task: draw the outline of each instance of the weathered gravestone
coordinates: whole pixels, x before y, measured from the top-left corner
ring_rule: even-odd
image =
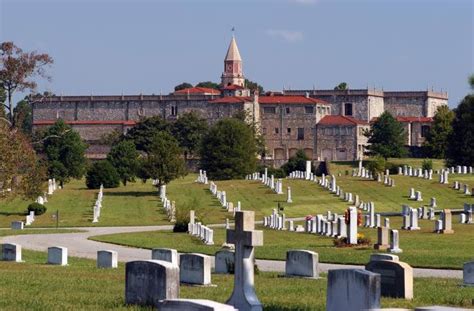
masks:
[[[14,230],[23,230],[24,228],[24,222],[20,221],[15,221],[11,222],[11,229]]]
[[[6,244],[2,244],[2,260],[4,261],[8,261],[21,262],[22,260],[22,250],[21,245],[12,243],[4,243]]]
[[[380,308],[380,275],[372,272],[359,269],[340,269],[336,270],[329,270],[328,275],[326,307],[326,311],[357,310],[363,310],[376,308]]]
[[[388,260],[377,260],[375,261],[371,261],[365,266],[366,270],[376,273],[381,274],[381,295],[385,297],[389,297],[409,299],[413,299],[413,269],[407,264],[403,262]]]
[[[286,252],[285,273],[286,276],[295,277],[319,278],[318,265],[318,254],[314,252],[305,250],[292,250]]]
[[[224,304],[216,302],[210,300],[198,299],[168,299],[159,303],[158,309],[161,311],[174,311],[178,310],[187,311],[238,311],[234,307]]]
[[[116,251],[108,250],[102,250],[97,252],[97,267],[100,268],[117,268],[118,266],[118,255]]]
[[[48,250],[48,264],[59,265],[63,265],[63,266],[68,264],[68,249],[64,247],[49,247]]]
[[[262,311],[263,307],[256,294],[254,286],[254,247],[263,245],[263,232],[259,230],[255,230],[254,215],[254,211],[241,211],[235,213],[235,230],[227,229],[227,235],[226,242],[230,244],[235,244],[235,265],[234,288],[231,296],[226,303],[233,306],[240,311]]]
[[[374,249],[381,250],[385,250],[389,248],[389,229],[385,227],[378,227],[377,230],[377,242],[378,243],[374,244]]]
[[[371,261],[387,260],[399,262],[399,258],[397,255],[381,253],[370,254],[370,261]]]
[[[472,262],[468,262],[463,265],[463,281],[464,285],[470,286],[474,286],[474,261],[470,261]]]
[[[157,260],[146,260],[144,261],[134,261],[126,263],[126,275],[125,298],[126,304],[130,304],[157,307],[160,300],[169,299],[174,299],[179,298],[179,267],[168,262]]]
[[[232,250],[223,249],[215,253],[215,273],[229,274],[233,274],[235,269],[235,252]]]
[[[177,250],[173,249],[165,248],[154,248],[156,249],[152,249],[152,260],[159,260],[166,261],[178,266],[179,264],[179,258]]]
[[[210,256],[194,253],[190,253],[188,254],[180,254],[180,282],[183,283],[201,285],[211,285],[211,260]]]

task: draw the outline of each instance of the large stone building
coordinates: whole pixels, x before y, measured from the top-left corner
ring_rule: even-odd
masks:
[[[35,130],[50,125],[60,118],[73,127],[89,143],[88,156],[92,158],[104,158],[109,148],[100,143],[102,137],[113,131],[125,132],[142,118],[158,115],[168,120],[173,121],[186,112],[195,111],[211,124],[222,118],[229,117],[245,110],[251,122],[256,122],[265,139],[267,151],[266,160],[280,166],[299,149],[303,149],[307,156],[315,160],[354,160],[362,158],[367,140],[362,134],[364,129],[369,128],[369,123],[385,111],[391,112],[404,124],[407,134],[407,146],[419,147],[423,142],[437,107],[448,104],[447,94],[430,91],[421,91],[411,92],[401,91],[391,92],[367,89],[329,90],[284,90],[278,93],[257,94],[246,88],[242,65],[242,60],[235,38],[232,38],[225,58],[220,90],[198,87],[181,90],[166,95],[102,96],[54,96],[33,104],[33,123]]]

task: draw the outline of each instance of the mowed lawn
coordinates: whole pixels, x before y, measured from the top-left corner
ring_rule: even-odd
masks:
[[[97,195],[97,190],[90,190],[86,188],[83,180],[74,180],[67,184],[64,189],[56,191],[46,204],[49,211],[44,215],[36,217],[33,227],[52,227],[56,225],[55,213],[59,212],[59,227],[82,226],[131,226],[168,224],[157,190],[150,182],[144,183],[139,181],[117,188],[104,190],[103,206],[99,223],[92,224],[92,208]],[[474,197],[465,195],[460,191],[455,191],[451,187],[454,180],[474,186],[474,175],[450,175],[450,185],[442,185],[438,183],[438,176],[434,175],[432,180],[396,175],[391,176],[396,180],[396,187],[387,187],[380,183],[346,175],[345,170],[350,171],[348,164],[334,164],[330,167],[336,172],[342,172],[341,177],[335,172],[337,181],[344,191],[359,195],[362,202],[374,201],[376,212],[401,211],[401,204],[408,204],[413,207],[430,204],[430,197],[436,197],[439,209],[446,208],[462,208],[464,203],[474,204]],[[242,209],[255,211],[256,220],[260,220],[280,204],[287,217],[301,217],[331,211],[341,213],[350,205],[312,181],[283,179],[283,194],[277,194],[258,181],[239,180],[215,181],[219,190],[227,191],[227,200],[236,204],[240,200]],[[195,183],[196,175],[191,173],[187,176],[173,181],[167,186],[167,195],[170,200],[175,201],[178,211],[195,210],[198,218],[203,224],[224,223],[226,218],[232,219],[233,215],[221,207],[217,199],[211,195],[208,185]],[[9,227],[12,220],[25,220],[24,213],[30,201],[16,199],[11,201],[0,200],[0,227]],[[408,201],[408,192],[411,187],[422,192],[423,202]],[[399,159],[400,163],[410,163],[415,167],[421,166],[421,159]],[[288,185],[291,186],[293,203],[286,203]],[[441,161],[434,161],[435,167],[443,165]]]
[[[398,254],[400,259],[415,267],[462,269],[463,263],[474,260],[474,224],[470,225],[454,223],[453,227],[456,233],[448,235],[440,235],[432,232],[434,225],[434,221],[421,220],[419,225],[422,229],[418,231],[411,231],[401,230],[401,217],[390,217],[392,227],[400,230],[400,246],[404,253]],[[264,245],[256,248],[256,257],[260,259],[266,259],[285,260],[287,250],[294,249],[304,249],[318,252],[320,262],[332,263],[365,264],[369,261],[370,254],[380,252],[373,249],[373,245],[362,248],[336,248],[333,244],[333,238],[311,234],[265,229],[259,225],[258,229],[264,229]],[[181,252],[195,252],[213,255],[225,241],[225,230],[220,228],[214,228],[214,239],[215,245],[211,246],[205,245],[197,238],[191,236],[186,233],[177,233],[160,231],[152,232],[104,235],[93,237],[91,239],[104,242],[151,249],[156,248],[174,248]],[[372,243],[376,243],[376,229],[359,227],[358,231],[371,239]]]
[[[124,264],[119,264],[119,269],[97,269],[95,261],[69,257],[69,266],[65,267],[46,265],[46,253],[29,251],[24,251],[23,258],[25,263],[0,262],[0,272],[3,276],[0,280],[0,309],[6,310],[152,310],[152,309],[125,305],[124,293],[125,287],[125,273]],[[324,274],[318,280],[283,278],[276,273],[260,273],[255,276],[255,283],[257,295],[264,306],[264,310],[325,310],[327,279]],[[474,294],[474,288],[461,287],[459,279],[414,278],[414,299],[410,301],[400,299],[382,298],[382,307],[412,308],[416,306],[437,305],[446,305],[466,307],[472,307],[472,298]],[[233,276],[212,274],[212,282],[217,287],[202,287],[180,286],[180,298],[209,299],[224,302],[230,297],[233,287]]]
[[[98,190],[90,190],[86,188],[84,180],[74,180],[65,185],[64,189],[58,190],[50,197],[45,205],[48,211],[43,215],[37,217],[32,227],[56,227],[56,211],[59,212],[59,227],[82,226],[115,226],[168,224],[167,219],[161,207],[161,203],[157,194],[156,188],[152,186],[150,182],[146,183],[138,182],[112,189],[104,189],[104,195],[101,212],[100,222],[92,225],[93,211],[93,206],[97,197]],[[30,201],[18,199],[8,201],[0,200],[0,227],[9,227],[12,220],[26,220],[24,214]]]

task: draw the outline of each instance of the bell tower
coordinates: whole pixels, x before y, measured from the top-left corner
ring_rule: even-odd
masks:
[[[224,71],[221,77],[222,87],[226,87],[232,85],[236,85],[244,87],[244,83],[245,79],[243,75],[242,68],[242,61],[237,45],[234,35],[232,38],[224,62]]]

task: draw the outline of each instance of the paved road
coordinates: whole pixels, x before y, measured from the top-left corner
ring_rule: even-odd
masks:
[[[162,230],[170,230],[173,226],[166,225],[162,226],[119,227],[94,227],[70,228],[84,230],[84,232],[76,233],[42,234],[37,234],[2,237],[2,243],[15,243],[19,244],[24,248],[39,251],[47,251],[47,248],[53,246],[60,246],[67,247],[69,255],[72,256],[92,259],[96,259],[97,251],[102,250],[113,250],[118,252],[119,261],[127,262],[128,261],[151,258],[151,251],[146,249],[128,247],[99,242],[88,240],[89,237],[99,235],[119,233],[140,232]],[[425,269],[414,268],[414,277],[428,277],[455,278],[462,279],[462,270]],[[273,260],[257,260],[260,271],[267,271],[284,272],[285,268],[285,262]],[[363,266],[319,263],[320,272],[326,272],[330,269],[353,268],[363,268]],[[217,227],[222,225],[214,225]]]

